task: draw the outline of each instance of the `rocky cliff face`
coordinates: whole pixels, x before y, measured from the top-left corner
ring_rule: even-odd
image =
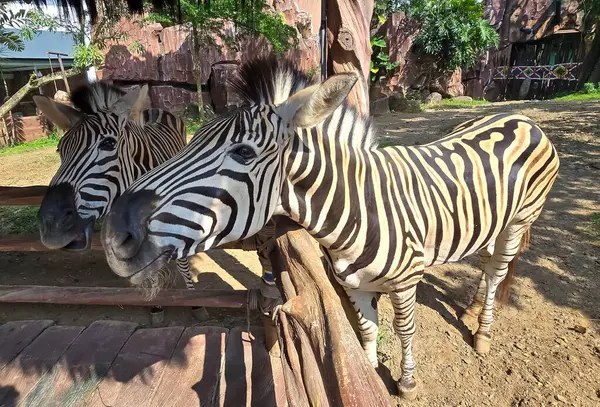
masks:
[[[145,24],[142,28],[135,20],[123,19],[120,23],[120,29],[129,34],[125,42],[109,44],[106,48],[105,65],[100,75],[102,79],[124,84],[146,82],[150,83],[153,106],[180,112],[195,101],[194,61],[191,49],[191,40],[189,31],[181,26],[163,28],[160,24]],[[282,13],[288,23],[298,30],[298,47],[289,51],[287,56],[296,60],[301,69],[308,71],[318,68],[320,59],[318,32],[320,21],[320,0],[274,0],[270,5],[276,11]],[[214,67],[226,63],[237,63],[268,54],[271,50],[269,44],[263,39],[257,38],[244,40],[233,49],[229,48],[220,39],[215,38],[216,46],[203,48],[201,62],[202,81],[209,88],[214,87],[226,92],[228,87],[220,81],[228,75],[221,74],[222,66],[217,68],[219,74],[214,74]],[[222,101],[234,100],[224,95],[220,99],[217,108],[221,108]],[[233,26],[225,26],[224,30],[231,33]],[[207,88],[207,97],[212,92]]]

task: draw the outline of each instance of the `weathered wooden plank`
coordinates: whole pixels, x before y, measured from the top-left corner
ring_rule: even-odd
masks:
[[[39,233],[33,233],[35,234],[19,235],[8,235],[0,236],[0,252],[16,251],[27,252],[43,252],[52,250],[43,245],[40,239]],[[99,234],[92,234],[91,246],[91,250],[104,251]]]
[[[52,320],[33,320],[29,321],[14,321],[8,322],[0,326],[0,369],[4,368],[11,361],[44,330],[54,323]]]
[[[10,187],[0,187],[0,205],[10,206],[33,205],[40,205],[46,193],[47,186]]]
[[[17,393],[20,402],[24,402],[25,405],[41,405],[35,401],[45,400],[46,394],[39,391],[30,393],[39,381],[41,377],[51,370],[55,364],[68,348],[84,329],[84,327],[64,326],[51,326],[46,329],[10,363],[0,371],[0,406],[17,405],[17,400],[12,400],[13,396],[10,391]],[[40,385],[40,389],[45,387]],[[52,391],[51,386],[48,390]]]
[[[153,407],[196,407],[213,406],[217,405],[219,394],[219,382],[222,364],[225,356],[225,348],[228,330],[220,327],[190,327],[185,330],[166,368],[163,372],[163,378],[150,404]]]
[[[170,328],[144,329],[136,331],[129,339],[113,363],[110,370],[93,394],[91,398],[85,405],[89,407],[104,407],[108,405],[114,407],[147,406],[159,385],[164,370],[174,351],[184,329],[183,327],[168,327]]]
[[[220,402],[219,407],[225,407],[243,406],[250,407],[258,406],[265,407],[278,407],[287,406],[283,375],[280,360],[271,358],[265,346],[264,329],[252,327],[251,331],[254,337],[253,341],[242,328],[235,328],[230,331],[227,342],[225,363],[225,367],[221,377]]]
[[[187,306],[230,308],[243,308],[247,306],[248,290],[210,290],[162,289],[152,300],[150,305],[138,288],[124,287],[68,287],[46,286],[6,286],[0,285],[0,303],[43,303],[62,304],[144,306],[154,305],[167,306]],[[258,295],[259,291],[251,293]]]
[[[67,350],[53,369],[42,377],[33,391],[40,392],[45,389],[53,389],[52,393],[47,394],[43,400],[53,400],[53,405],[68,405],[73,406],[89,397],[106,374],[120,350],[136,328],[137,324],[128,322],[110,321],[96,321],[81,333]]]

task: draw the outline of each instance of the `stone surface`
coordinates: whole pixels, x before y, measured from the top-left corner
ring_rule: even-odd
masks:
[[[237,75],[239,67],[239,63],[218,63],[213,65],[210,80],[210,95],[215,109],[215,113],[219,114],[225,112],[228,107],[241,104],[240,98],[235,97],[229,84],[229,80]]]
[[[372,103],[370,108],[371,114],[376,116],[385,114],[390,113],[389,100],[388,96],[377,100]]]
[[[152,86],[149,92],[153,107],[164,109],[176,113],[180,114],[184,112],[192,106],[197,107],[197,93],[186,89],[168,85],[162,86]],[[203,99],[204,103],[210,103],[210,97],[207,93],[203,93]]]
[[[436,92],[432,92],[425,100],[425,103],[428,104],[437,104],[441,102],[442,100],[442,96],[440,93]]]

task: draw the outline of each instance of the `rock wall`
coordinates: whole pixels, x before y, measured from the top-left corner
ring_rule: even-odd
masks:
[[[151,99],[154,107],[166,108],[172,111],[183,111],[189,103],[194,103],[195,97],[194,58],[189,30],[181,26],[163,28],[160,24],[146,24],[142,27],[135,20],[123,19],[120,23],[120,30],[129,33],[126,41],[110,44],[106,47],[105,66],[99,75],[102,79],[124,84],[149,82]],[[273,0],[270,5],[276,11],[282,13],[288,24],[296,27],[298,34],[298,46],[288,52],[287,56],[296,60],[301,69],[309,71],[319,67],[320,55],[318,36],[321,2],[314,0]],[[216,46],[207,47],[202,50],[201,67],[201,79],[204,86],[225,89],[225,84],[221,82],[225,75],[210,77],[214,66],[223,63],[238,63],[269,54],[272,49],[267,41],[261,38],[245,39],[233,49],[226,46],[219,38],[215,38]],[[226,33],[232,33],[233,27],[227,24],[224,28]],[[229,102],[233,100],[225,94],[222,99]],[[206,95],[216,94],[207,89]],[[219,99],[218,110],[223,108]]]

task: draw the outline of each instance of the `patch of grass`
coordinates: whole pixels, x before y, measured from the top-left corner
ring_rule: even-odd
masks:
[[[32,206],[0,206],[0,235],[17,234],[28,234],[38,232],[37,220],[36,216],[40,206],[34,205]]]
[[[469,107],[474,107],[484,105],[489,105],[490,102],[483,100],[476,100],[476,99],[468,101],[459,100],[451,99],[443,99],[440,103],[431,105],[424,106],[428,109],[455,109]]]
[[[550,100],[560,102],[571,101],[577,101],[600,100],[600,92],[592,93],[576,92],[578,93],[572,93],[567,95],[561,96],[552,99]]]
[[[381,346],[389,341],[393,338],[393,334],[385,325],[381,324],[380,323],[378,332],[377,343],[378,347]]]
[[[600,212],[598,212],[592,214],[592,222],[591,220],[592,226],[592,232],[596,237],[600,238]]]
[[[50,147],[56,147],[61,137],[56,133],[52,133],[50,136],[41,138],[30,142],[26,142],[18,144],[12,146],[4,147],[0,149],[0,156],[5,155],[15,155]]]

